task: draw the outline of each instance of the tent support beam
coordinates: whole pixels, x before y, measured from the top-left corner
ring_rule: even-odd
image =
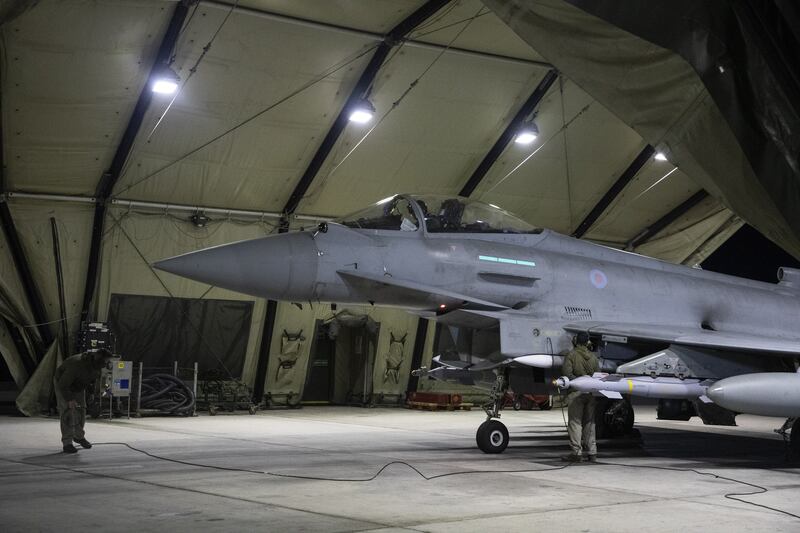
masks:
[[[54,337],[46,322],[48,321],[44,305],[36,285],[26,256],[6,200],[4,196],[0,201],[0,222],[7,242],[30,309],[37,326],[37,330],[44,345],[43,350],[52,343]],[[41,357],[43,353],[36,354]]]
[[[518,129],[535,110],[549,89],[558,78],[558,72],[554,69],[550,69],[539,83],[528,99],[524,103],[477,167],[459,193],[460,196],[469,197],[474,191],[517,133]]]
[[[300,17],[281,14],[259,9],[238,6],[236,11],[247,15],[287,24],[292,24],[297,26],[369,39],[376,41],[382,41],[386,37],[382,34],[340,25],[322,22]],[[425,49],[438,52],[445,50],[451,54],[522,65],[534,65],[552,69],[552,65],[544,61],[537,60],[479,51],[444,45],[412,39],[403,39],[406,47]],[[230,4],[214,0],[202,0],[201,5],[212,8],[229,11]]]
[[[92,228],[91,242],[81,315],[81,323],[88,319],[91,305],[95,292],[99,268],[100,254],[106,210],[106,203],[122,173],[124,165],[129,156],[152,98],[150,81],[160,68],[168,63],[179,36],[181,28],[190,8],[185,2],[178,2],[176,6],[150,71],[147,81],[141,91],[129,121],[114,155],[109,170],[102,175],[95,192],[96,203]]]
[[[702,189],[658,220],[643,230],[627,243],[625,249],[630,251],[647,242],[654,236],[685,214],[691,209],[707,198],[709,193]]]
[[[292,215],[298,207],[301,201],[347,125],[351,109],[358,101],[367,96],[370,89],[391,49],[402,42],[402,38],[416,27],[442,8],[450,0],[428,0],[427,2],[392,29],[378,46],[369,63],[361,75],[333,123],[288,199],[283,209],[285,215]]]
[[[22,337],[16,325],[4,316],[0,316],[0,317],[10,336],[19,356],[21,362],[29,378],[33,375],[37,366],[37,362],[34,358],[38,355],[30,353],[27,346]],[[3,354],[6,356],[10,356],[10,354]]]
[[[655,151],[652,145],[647,144],[642,150],[588,214],[573,233],[572,236],[576,238],[582,238],[630,182],[653,155]]]
[[[274,326],[277,312],[277,302],[273,300],[267,300],[266,304],[265,317],[262,332],[261,342],[258,353],[258,357],[255,380],[253,390],[253,402],[258,405],[263,401],[264,397],[266,379],[274,330]]]

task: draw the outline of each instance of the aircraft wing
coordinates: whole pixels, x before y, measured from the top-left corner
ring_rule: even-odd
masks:
[[[412,281],[355,270],[338,270],[338,274],[352,281],[368,284],[378,287],[385,287],[401,289],[407,292],[411,292],[429,300],[436,307],[443,304],[448,308],[496,311],[506,310],[510,307],[499,304],[475,298],[444,289]]]
[[[770,354],[791,356],[800,355],[800,340],[762,336],[741,332],[718,331],[647,324],[620,323],[584,322],[565,325],[564,329],[571,332],[585,331],[609,337],[618,337],[621,342],[632,339],[667,343],[671,344],[715,349],[756,352]],[[606,338],[611,341],[616,339]]]

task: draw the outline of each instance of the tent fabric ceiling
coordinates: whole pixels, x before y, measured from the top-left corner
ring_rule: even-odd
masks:
[[[374,37],[259,16],[255,9],[378,33],[385,32],[423,2],[285,2],[265,0],[239,3],[243,11],[233,13],[157,128],[152,131],[171,100],[158,94],[151,103],[113,196],[127,199],[279,212],[366,64]],[[10,190],[90,195],[113,154],[137,94],[145,84],[149,66],[171,13],[165,2],[73,2],[68,5],[45,1],[3,28],[10,56],[22,58],[3,77],[10,89],[3,100]],[[432,62],[436,62],[406,97],[342,164],[342,160],[368,130],[351,125],[345,131],[300,205],[300,213],[338,216],[400,190],[455,194],[547,70],[544,65],[485,57],[474,57],[405,45],[396,47],[374,83],[371,95],[380,116]],[[494,165],[474,196],[513,210],[533,223],[569,234],[643,146],[641,137],[571,81],[562,78],[539,105],[536,120],[542,132],[540,150],[508,178],[502,178],[531,152],[513,143]],[[464,0],[447,5],[410,36],[425,42],[451,43],[461,48],[533,61],[542,59],[478,0]],[[679,171],[630,203],[635,187],[649,187],[663,165],[653,161],[587,236],[619,247],[695,189],[690,178]],[[203,49],[230,10],[231,3],[200,3],[183,28],[176,47],[173,67],[185,81]],[[366,55],[190,157],[181,156],[305,85],[332,66],[366,51]],[[480,14],[467,28],[464,19]]]
[[[349,66],[272,110],[264,116],[188,158],[148,179],[149,175],[313,80],[333,65],[368,49],[372,41],[355,36],[326,32],[242,14],[234,13],[158,128],[149,136],[171,99],[168,94],[154,98],[135,143],[132,157],[114,193],[120,197],[155,201],[279,211],[337,113],[369,59],[369,53]],[[211,36],[226,15],[225,11],[208,9],[208,17],[201,17],[206,8],[201,7],[178,41],[175,69],[184,80]]]
[[[754,89],[753,76],[761,83],[776,73],[759,63],[761,51],[754,44],[747,57],[735,57],[734,43],[747,29],[724,27],[727,35],[717,35],[715,31],[729,4],[734,11],[736,3],[716,2],[687,3],[677,7],[674,2],[654,2],[650,5],[549,0],[533,2],[518,0],[484,0],[488,6],[533,47],[559,66],[562,71],[595,97],[657,148],[664,151],[697,183],[793,254],[800,257],[800,240],[797,236],[797,168],[791,177],[781,165],[796,157],[796,150],[774,155],[775,161],[766,160],[775,139],[797,145],[797,135],[791,128],[796,121],[791,109],[786,108],[786,117],[765,116],[764,121],[775,119],[780,125],[751,124],[743,129],[749,132],[767,130],[768,142],[754,138],[755,147],[741,143],[741,126],[754,106],[768,103],[764,115],[776,114],[784,98],[783,87],[774,87],[775,95],[751,102],[747,95]],[[620,28],[586,11],[602,12],[606,18],[623,21],[654,37],[669,35],[671,46],[694,52],[694,66],[677,53]],[[668,17],[662,22],[672,28],[685,28],[687,19],[692,21],[691,32],[665,32],[657,17],[659,13]],[[731,104],[729,100],[745,103],[732,115],[724,116],[717,103]],[[718,87],[714,99],[705,86],[712,78]],[[738,68],[746,60],[748,68]],[[731,124],[738,127],[735,135]],[[756,164],[761,173],[753,171]]]
[[[193,6],[177,42],[173,66],[187,83],[154,133],[153,129],[170,100],[156,94],[148,109],[121,178],[112,194],[114,198],[237,209],[280,211],[372,55],[376,36],[259,15],[260,10],[382,35],[422,5],[422,0],[334,1],[245,0],[239,3],[191,78],[190,71],[234,2],[208,2]],[[397,192],[456,194],[550,67],[539,54],[478,0],[453,1],[411,34],[411,39],[476,51],[480,56],[408,44],[394,47],[370,91],[379,116],[386,113],[416,79],[422,77],[401,102],[343,162],[369,128],[349,125],[324,163],[297,212],[335,217]],[[94,0],[42,0],[3,26],[2,105],[5,168],[3,191],[92,196],[118,146],[138,96],[144,88],[175,3],[162,1]],[[646,144],[641,135],[592,97],[570,76],[562,75],[536,109],[541,138],[527,148],[511,142],[472,196],[507,208],[534,224],[570,234]],[[149,261],[210,245],[262,235],[271,229],[218,216],[213,236],[189,223],[187,213],[124,210],[112,205],[105,225],[95,317],[103,318],[111,292],[166,294],[135,248]],[[94,207],[90,204],[11,198],[7,199],[50,320],[59,318],[49,217],[55,217],[59,226],[70,329],[76,329],[86,275]],[[672,164],[651,160],[585,236],[620,249],[639,232],[701,188],[693,167],[681,168],[662,180]],[[674,262],[699,262],[741,223],[716,201],[708,198],[636,250]],[[194,154],[186,154],[309,83],[329,67],[361,55],[350,64]],[[0,239],[0,267],[9,301],[29,313],[5,240]],[[199,297],[208,287],[168,276],[165,283],[176,296]],[[263,301],[254,309],[254,321],[264,317]],[[120,232],[125,228],[136,247]]]
[[[163,2],[123,1],[114,2],[63,2],[43,1],[2,28],[4,40],[3,96],[2,105],[7,187],[11,190],[87,195],[92,195],[101,175],[106,171],[147,75],[173,6]]]
[[[340,161],[368,131],[370,127],[351,127],[337,149],[318,176],[314,187],[300,208],[308,212],[340,215],[363,206],[365,197],[378,200],[397,192],[398,183],[406,191],[457,194],[469,175],[501,132],[512,115],[533,90],[546,72],[544,68],[503,63],[479,58],[455,56],[438,63],[414,88],[397,108],[370,134],[353,154],[337,167]],[[436,56],[435,51],[412,49],[402,49],[382,71],[373,88],[373,101],[379,116],[385,113]]]

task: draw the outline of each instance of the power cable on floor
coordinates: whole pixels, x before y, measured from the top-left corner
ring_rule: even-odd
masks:
[[[566,464],[555,467],[548,468],[505,470],[466,470],[434,475],[427,475],[417,468],[406,461],[391,461],[379,468],[375,474],[362,478],[337,478],[279,473],[231,467],[223,467],[185,461],[163,457],[132,446],[124,442],[102,442],[92,444],[96,446],[105,445],[115,445],[122,446],[155,459],[191,466],[225,471],[249,473],[277,477],[309,480],[337,482],[354,482],[359,483],[372,481],[376,479],[391,466],[400,465],[409,468],[425,480],[430,481],[441,478],[462,475],[510,473],[524,473],[547,472],[567,469],[572,464]]]
[[[790,516],[794,518],[800,519],[800,515],[796,515],[786,511],[761,504],[741,499],[739,496],[747,496],[768,493],[769,489],[752,483],[716,474],[712,472],[702,472],[698,470],[690,468],[683,468],[648,465],[637,465],[622,463],[600,462],[596,462],[597,465],[612,466],[618,466],[632,468],[652,469],[681,472],[691,472],[701,476],[708,476],[723,480],[748,486],[757,489],[756,491],[744,493],[727,493],[723,495],[725,498]],[[568,423],[564,412],[565,408],[565,403],[561,388],[558,392],[561,405],[561,413],[565,429],[568,433]]]
[[[354,482],[359,483],[372,481],[376,479],[391,466],[398,465],[405,466],[413,471],[426,481],[431,481],[442,478],[464,475],[487,474],[505,474],[548,472],[563,470],[574,464],[570,463],[555,467],[531,469],[497,470],[466,470],[434,475],[427,475],[410,463],[403,461],[392,461],[383,465],[375,474],[362,478],[335,478],[320,476],[312,476],[289,474],[230,467],[223,467],[173,459],[157,455],[135,447],[123,442],[101,442],[93,445],[115,445],[122,446],[155,459],[196,467],[225,471],[249,473],[277,477],[318,481],[343,482]],[[710,472],[704,472],[690,468],[684,468],[630,464],[613,462],[598,462],[597,465],[606,466],[614,466],[682,472],[691,472],[701,476],[706,476],[755,488],[757,491],[742,493],[732,492],[724,494],[725,498],[799,519],[800,516],[783,510],[739,498],[739,496],[746,496],[766,493],[770,490],[763,486]]]
[[[724,476],[711,472],[705,472],[690,468],[683,468],[647,465],[639,465],[611,462],[599,462],[595,464],[606,466],[619,466],[629,468],[636,468],[683,472],[691,472],[701,476],[707,476],[751,487],[757,491],[740,493],[734,492],[724,494],[725,498],[779,513],[795,518],[800,519],[800,516],[783,510],[750,501],[739,498],[739,496],[747,496],[768,493],[769,489],[756,484]]]

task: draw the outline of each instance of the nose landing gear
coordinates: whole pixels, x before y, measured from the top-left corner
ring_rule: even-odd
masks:
[[[480,425],[476,433],[476,441],[477,445],[484,453],[491,454],[496,454],[501,453],[507,448],[509,441],[509,434],[505,425],[498,420],[502,408],[507,387],[508,387],[508,380],[505,371],[496,371],[497,377],[490,394],[492,399],[483,407],[487,415],[487,420]]]

